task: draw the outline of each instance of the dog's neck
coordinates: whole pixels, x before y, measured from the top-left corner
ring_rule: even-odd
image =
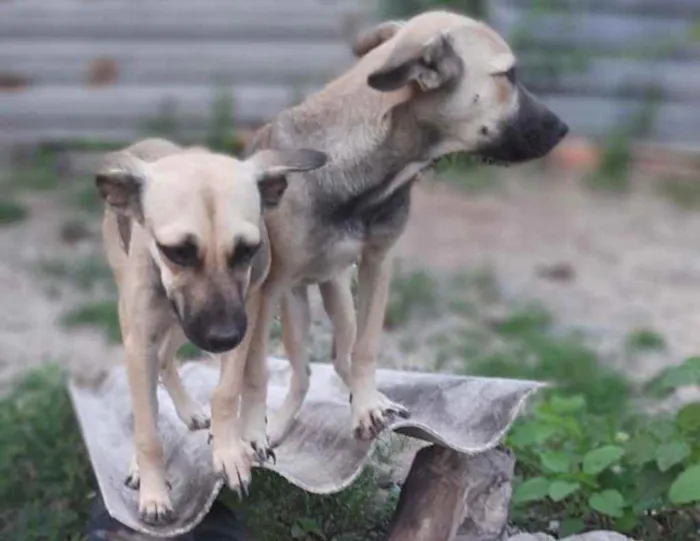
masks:
[[[369,202],[385,199],[411,182],[419,172],[433,161],[434,150],[439,144],[439,131],[427,123],[418,120],[412,108],[409,89],[389,94],[378,93],[367,86],[364,81],[355,76],[353,85],[331,85],[299,106],[288,110],[279,116],[273,128],[272,143],[284,146],[307,146],[325,151],[330,157],[329,163],[321,170],[308,175],[313,184],[314,198],[326,209],[366,196]]]

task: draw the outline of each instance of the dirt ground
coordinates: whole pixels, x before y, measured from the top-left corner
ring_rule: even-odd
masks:
[[[599,194],[583,186],[578,179],[558,177],[517,179],[523,172],[512,168],[499,189],[469,194],[450,184],[427,179],[414,189],[414,204],[409,227],[396,249],[403,266],[426,269],[441,278],[467,268],[490,268],[507,298],[519,303],[532,299],[544,304],[562,327],[583,330],[598,350],[633,376],[645,376],[700,351],[697,335],[700,318],[700,211],[683,211],[654,193],[651,181],[640,179],[633,192],[622,195]],[[30,218],[17,224],[0,228],[0,296],[4,308],[0,314],[0,384],[9,382],[20,372],[45,361],[60,361],[86,374],[97,367],[120,358],[121,348],[109,345],[98,330],[67,330],[59,323],[62,315],[85,298],[85,294],[41,277],[37,270],[43,261],[53,258],[65,260],[102,256],[96,219],[88,222],[89,236],[67,243],[60,232],[69,214],[54,192],[33,193],[23,199],[30,209]],[[655,330],[666,340],[666,349],[637,359],[631,366],[620,352],[630,331],[642,328]],[[399,366],[409,364],[395,343],[398,335],[389,335],[384,344],[386,363]],[[327,329],[321,310],[316,306],[317,329]]]

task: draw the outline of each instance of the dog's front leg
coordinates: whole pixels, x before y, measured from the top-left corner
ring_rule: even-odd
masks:
[[[253,463],[256,459],[256,453],[251,444],[243,439],[239,411],[246,361],[254,329],[248,327],[243,340],[235,350],[221,355],[221,371],[219,383],[213,391],[211,407],[211,434],[213,467],[224,479],[229,487],[240,495],[247,490],[251,480],[251,471]],[[246,314],[249,322],[254,325],[260,307],[260,296],[252,293],[246,305]]]
[[[267,431],[267,396],[269,373],[267,362],[267,345],[270,322],[272,318],[273,310],[279,297],[274,287],[266,284],[264,288],[255,292],[259,297],[259,309],[253,326],[250,330],[250,343],[247,355],[244,377],[244,384],[241,397],[241,422],[243,433],[243,438],[251,444],[256,452],[258,461],[262,464],[271,458],[275,458],[268,440]]]
[[[391,274],[391,258],[387,252],[371,252],[363,253],[359,269],[358,314],[358,336],[353,350],[350,376],[352,420],[356,437],[363,440],[373,439],[388,425],[393,416],[408,417],[409,413],[405,408],[391,401],[378,391],[376,383],[376,369],[379,346],[388,299]]]
[[[172,521],[175,516],[168,492],[162,446],[157,433],[157,421],[158,409],[156,392],[158,372],[157,337],[152,335],[146,339],[133,333],[126,339],[126,367],[132,401],[134,425],[135,464],[138,468],[139,502],[139,515],[143,521],[152,524],[164,524]]]
[[[178,350],[187,341],[180,327],[173,326],[164,341],[160,354],[161,380],[172,400],[179,418],[192,431],[210,428],[210,420],[199,405],[191,396],[184,386],[179,374],[176,355]]]

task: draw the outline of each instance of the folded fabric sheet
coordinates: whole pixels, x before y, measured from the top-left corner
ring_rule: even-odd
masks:
[[[138,516],[138,493],[123,485],[133,450],[131,409],[125,371],[120,367],[115,369],[98,385],[89,386],[70,381],[70,392],[106,508],[113,517],[134,530],[163,537],[170,537],[190,531],[202,520],[216,498],[222,483],[213,470],[207,431],[190,432],[177,417],[171,401],[164,389],[159,388],[159,433],[164,446],[168,480],[172,484],[171,499],[178,516],[176,523],[163,527],[153,527],[141,522]],[[408,420],[400,419],[391,426],[393,430],[428,442],[437,443],[467,454],[478,454],[497,445],[521,410],[526,398],[543,385],[532,381],[379,370],[377,376],[378,386],[389,398],[406,406],[412,414]],[[329,364],[313,364],[309,394],[298,420],[289,435],[276,451],[277,463],[265,465],[296,485],[314,493],[330,493],[342,490],[353,482],[372,453],[374,444],[355,440],[351,428],[348,392]],[[180,368],[184,384],[200,404],[208,404],[219,375],[218,367],[208,362],[191,362]],[[288,362],[278,359],[269,359],[271,374],[268,407],[273,410],[281,405],[286,392],[289,375]]]

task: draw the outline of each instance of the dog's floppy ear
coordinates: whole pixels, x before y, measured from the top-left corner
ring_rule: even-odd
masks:
[[[441,33],[435,37],[423,43],[412,41],[411,36],[407,35],[397,43],[392,53],[384,65],[369,75],[368,83],[372,88],[382,91],[392,91],[400,88],[410,83],[415,83],[424,91],[429,91],[437,89],[449,82],[455,80],[461,75],[463,68],[462,61],[454,49],[450,36],[445,33]]]
[[[117,213],[131,217],[143,224],[143,214],[141,202],[141,193],[146,181],[146,163],[126,152],[109,153],[105,158],[95,177],[96,186],[108,205]]]
[[[403,26],[403,22],[393,20],[384,22],[359,35],[354,44],[352,49],[355,56],[359,58],[363,56],[380,45],[393,37]]]
[[[268,149],[257,152],[250,158],[257,170],[257,180],[264,210],[276,207],[287,187],[287,174],[293,172],[300,172],[313,170],[321,167],[327,162],[327,155],[322,152],[309,149],[287,150],[273,150]]]

